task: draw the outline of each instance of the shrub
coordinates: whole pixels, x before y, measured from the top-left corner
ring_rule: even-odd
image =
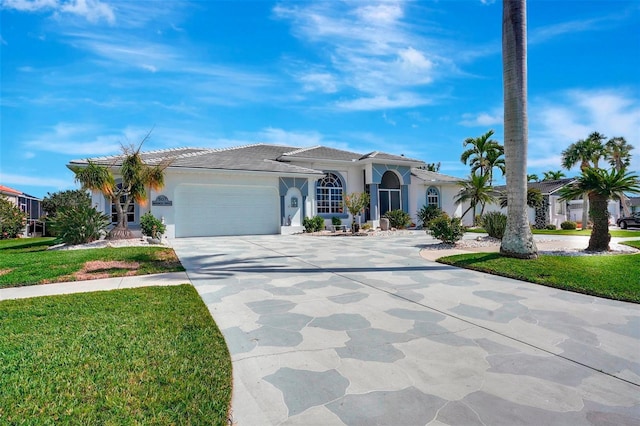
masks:
[[[561,223],[560,227],[564,230],[574,230],[578,227],[577,226],[576,222],[570,221],[565,221]]]
[[[411,222],[411,218],[409,214],[405,212],[400,209],[394,210],[386,212],[384,215],[385,218],[389,219],[389,223],[391,228],[401,229],[407,227]]]
[[[507,220],[507,216],[499,212],[491,212],[485,214],[482,218],[483,227],[486,231],[490,237],[501,239],[503,238],[506,227]]]
[[[310,233],[319,231],[324,229],[324,219],[320,216],[316,216],[312,218],[306,216],[303,221],[303,225],[305,229],[305,232]]]
[[[55,218],[58,211],[62,208],[76,206],[82,204],[91,205],[91,198],[88,192],[81,190],[67,190],[65,191],[59,191],[52,194],[48,192],[42,201],[42,208],[46,213],[47,215],[40,219],[45,223],[45,230],[46,236],[57,236],[51,222]]]
[[[372,225],[369,223],[363,223],[365,224],[361,224],[363,225],[361,226],[363,230],[368,230],[372,228]]]
[[[59,237],[65,244],[82,244],[97,240],[106,233],[106,229],[110,224],[110,218],[89,205],[89,203],[83,203],[78,205],[59,209],[55,218],[51,220],[51,224]]]
[[[342,223],[341,219],[335,216],[331,218],[332,224],[334,226],[340,226]]]
[[[426,206],[425,204],[417,213],[417,217],[420,222],[422,226],[426,228],[429,222],[439,216],[443,213],[439,207],[432,205]]]
[[[557,229],[556,225],[552,224],[547,224],[545,227],[545,229],[550,230],[555,230]]]
[[[140,220],[140,224],[141,228],[143,234],[150,237],[154,239],[159,239],[162,234],[166,231],[166,227],[161,220],[152,215],[150,211],[141,216]]]
[[[0,197],[0,239],[16,238],[24,230],[26,223],[26,214],[21,211],[17,206],[8,200],[1,196]]]
[[[438,239],[444,243],[450,243],[452,244],[460,240],[463,236],[466,229],[463,225],[460,218],[450,218],[445,212],[443,214],[429,222],[427,229],[427,233]]]

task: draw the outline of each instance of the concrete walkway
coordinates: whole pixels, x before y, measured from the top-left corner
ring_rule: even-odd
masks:
[[[426,424],[513,425],[640,424],[640,306],[582,295],[441,265],[419,257],[427,239],[423,232],[402,237],[347,237],[277,236],[177,239],[172,243],[191,280],[223,332],[232,355],[234,373],[233,416],[238,425],[422,425]]]
[[[119,289],[152,286],[165,286],[185,284],[190,282],[186,272],[174,272],[161,274],[120,277],[81,281],[57,283],[0,289],[0,301],[12,299],[21,299],[33,297],[58,295],[85,292],[114,290]]]

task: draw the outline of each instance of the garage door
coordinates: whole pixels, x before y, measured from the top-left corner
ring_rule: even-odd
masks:
[[[280,206],[278,194],[275,188],[247,186],[191,185],[180,185],[175,191],[175,221],[176,237],[240,235],[275,234],[280,233]]]

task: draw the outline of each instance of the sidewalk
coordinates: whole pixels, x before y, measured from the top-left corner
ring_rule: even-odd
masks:
[[[160,274],[119,277],[83,281],[67,282],[7,288],[0,289],[0,301],[12,299],[21,299],[35,297],[98,291],[103,291],[127,288],[131,288],[153,286],[170,286],[191,283],[186,271]]]

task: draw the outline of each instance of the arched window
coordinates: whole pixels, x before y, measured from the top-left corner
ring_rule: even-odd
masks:
[[[379,189],[379,196],[380,216],[391,210],[396,210],[401,209],[401,187],[399,178],[393,171],[386,171],[382,177]]]
[[[318,214],[328,214],[343,213],[343,186],[342,182],[338,176],[332,173],[328,173],[324,178],[318,180],[316,189],[317,211]]]
[[[429,187],[426,193],[426,197],[427,205],[430,206],[440,207],[440,195],[438,189],[434,187]]]

